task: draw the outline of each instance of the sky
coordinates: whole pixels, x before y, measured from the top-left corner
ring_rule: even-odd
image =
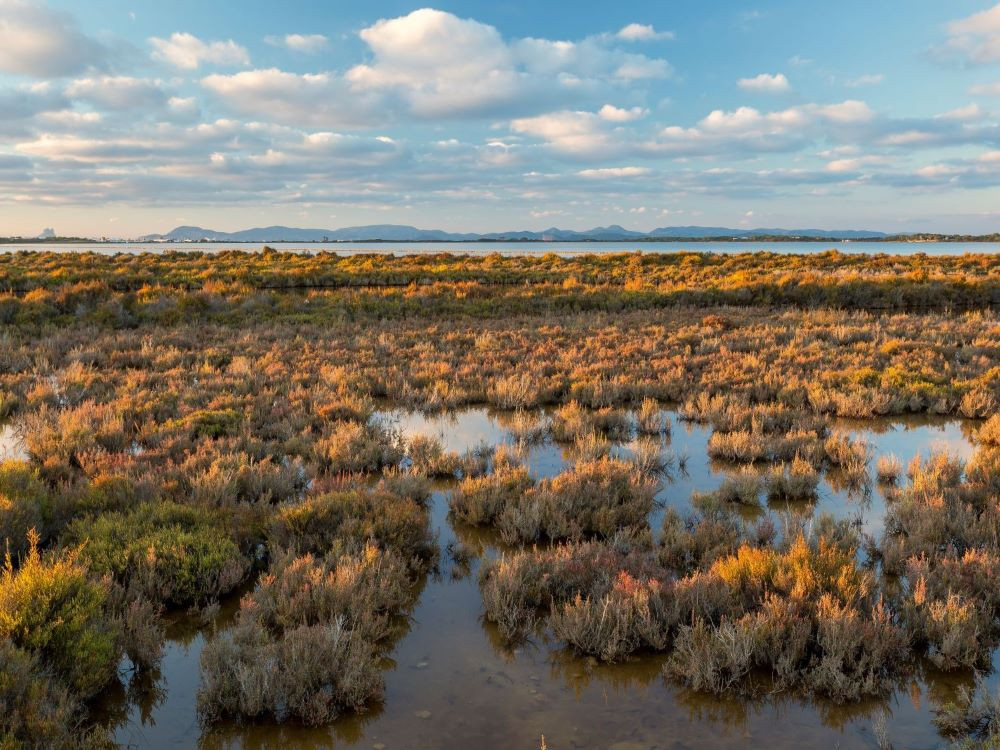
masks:
[[[432,8],[394,0],[319,2],[152,0],[0,0],[0,235],[35,236],[48,227],[63,235],[134,237],[188,224],[226,231],[276,224],[322,229],[387,222],[465,232],[617,225],[640,230],[686,225],[986,233],[1000,228],[1000,5],[966,0],[842,0],[838,2],[687,0],[601,3],[497,0],[436,3]]]

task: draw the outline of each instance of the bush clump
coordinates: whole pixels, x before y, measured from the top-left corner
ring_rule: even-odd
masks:
[[[530,542],[542,539],[557,540],[571,539],[575,540],[591,536],[608,537],[623,529],[637,529],[645,527],[647,517],[653,507],[656,483],[645,476],[631,463],[605,458],[597,460],[580,462],[570,470],[541,482],[506,505],[498,520],[498,526],[504,538],[511,542]]]
[[[65,545],[81,545],[80,557],[96,575],[108,574],[125,587],[142,593],[146,598],[173,606],[204,602],[231,591],[245,578],[251,562],[212,512],[168,502],[137,507],[132,511],[107,513],[91,518],[78,519],[68,526],[62,540]]]
[[[35,470],[26,462],[12,460],[0,461],[0,544],[17,556],[25,553],[28,532],[33,529],[40,535],[46,532],[46,519],[49,509],[49,493],[48,489]]]
[[[300,553],[324,554],[333,550],[356,552],[369,542],[375,543],[382,549],[393,550],[414,567],[424,569],[436,560],[437,550],[427,514],[417,503],[391,493],[384,488],[352,489],[314,495],[301,502],[280,507],[270,525],[268,536],[271,546],[276,549],[293,549]]]
[[[370,544],[356,555],[299,556],[289,553],[280,554],[252,593],[242,600],[235,627],[208,641],[201,657],[203,683],[198,693],[198,709],[204,720],[210,722],[225,718],[295,720],[311,726],[328,723],[346,711],[359,711],[381,694],[383,684],[379,668],[379,645],[389,636],[391,617],[399,613],[408,601],[410,589],[405,561]]]
[[[16,570],[9,555],[0,576],[0,640],[7,639],[15,646],[44,660],[75,694],[83,698],[92,697],[113,678],[122,652],[121,632],[108,613],[109,591],[105,584],[91,580],[74,554],[63,554],[44,561],[37,547],[38,536],[31,534],[28,554]]]

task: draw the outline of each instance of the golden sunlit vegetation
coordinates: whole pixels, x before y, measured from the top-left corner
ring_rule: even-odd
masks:
[[[233,625],[210,636],[201,657],[200,719],[205,723],[244,719],[323,724],[380,699],[384,663],[439,553],[429,514],[430,478],[445,481],[453,520],[496,535],[501,552],[478,569],[485,614],[506,644],[542,633],[604,663],[663,651],[663,677],[701,691],[747,695],[784,689],[846,701],[887,694],[926,660],[939,670],[985,669],[1000,638],[1000,326],[991,308],[1000,301],[998,256],[728,255],[697,253],[562,257],[292,254],[268,252],[130,254],[0,253],[0,413],[23,443],[23,453],[0,463],[0,533],[9,551],[0,584],[0,747],[80,746],[102,742],[87,703],[128,670],[137,673],[157,664],[165,614],[214,611],[220,599],[241,597]],[[982,419],[971,461],[936,452],[906,468],[831,422],[913,413]],[[823,517],[782,529],[752,513],[763,502],[812,504],[824,471],[861,486],[873,471],[888,496],[884,535],[865,537],[852,524]],[[719,488],[690,497],[690,512],[667,510],[661,528],[649,528],[657,491],[687,460],[662,448],[673,428],[664,407],[709,430],[708,455],[738,467]],[[403,435],[380,415],[388,409],[440,410],[473,405],[495,408],[516,445],[450,450],[437,438]],[[967,695],[938,716],[949,736],[998,734],[991,699]],[[545,440],[564,445],[572,464],[552,478],[532,477],[518,451]],[[468,565],[479,551],[454,545],[452,559]]]

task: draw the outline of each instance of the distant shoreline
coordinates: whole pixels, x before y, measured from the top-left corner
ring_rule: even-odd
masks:
[[[0,245],[58,245],[81,244],[121,245],[143,244],[154,245],[201,245],[205,244],[260,245],[342,245],[363,244],[402,245],[425,244],[485,245],[496,244],[535,244],[566,245],[600,243],[605,244],[669,243],[720,243],[743,244],[759,242],[780,243],[833,243],[837,244],[870,243],[942,244],[947,243],[1000,243],[1000,233],[987,235],[907,235],[848,238],[777,235],[765,235],[742,237],[649,237],[618,239],[604,239],[596,238],[543,240],[528,238],[453,240],[446,239],[436,240],[417,239],[411,240],[364,239],[352,240],[229,240],[206,239],[196,240],[167,240],[71,238],[0,238]]]

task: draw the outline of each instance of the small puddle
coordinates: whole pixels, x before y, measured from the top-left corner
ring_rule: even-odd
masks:
[[[27,451],[22,439],[19,434],[11,424],[0,425],[0,461],[7,460],[28,460]]]
[[[221,724],[202,729],[196,721],[199,657],[207,629],[174,624],[156,685],[143,700],[131,702],[123,689],[105,708],[121,745],[142,748],[200,747],[204,749],[281,747],[288,749],[340,748],[538,748],[543,734],[551,750],[594,748],[614,749],[766,746],[770,748],[828,747],[875,748],[873,724],[884,711],[887,733],[896,747],[935,749],[944,743],[931,722],[929,695],[946,696],[972,676],[926,673],[884,701],[840,706],[790,695],[769,696],[761,700],[717,699],[683,689],[661,677],[662,656],[649,656],[610,666],[568,655],[559,643],[541,639],[513,651],[505,648],[484,618],[476,578],[478,560],[462,571],[442,552],[441,574],[428,576],[412,613],[409,629],[388,655],[384,700],[363,714],[347,717],[328,727]],[[906,466],[914,456],[942,447],[965,459],[972,453],[971,425],[955,420],[921,418],[834,425],[870,442],[875,457],[893,452]],[[687,510],[692,491],[712,491],[736,468],[710,461],[705,450],[712,428],[681,422],[671,411],[672,431],[664,446],[687,458],[686,472],[665,483],[658,497],[664,506]],[[490,445],[515,442],[496,415],[482,408],[448,414],[384,413],[405,435],[439,436],[446,449],[461,452],[483,443]],[[881,534],[886,501],[874,482],[869,496],[857,498],[824,475],[811,514],[826,512],[841,518],[859,518],[868,533]],[[491,535],[450,523],[447,500],[452,483],[437,484],[430,513],[442,549],[459,540],[475,549],[491,544]],[[570,461],[563,447],[548,442],[532,446],[527,453],[528,468],[538,477],[557,475]],[[234,596],[215,625],[222,628],[236,605]],[[656,532],[663,516],[661,507],[650,520]]]

